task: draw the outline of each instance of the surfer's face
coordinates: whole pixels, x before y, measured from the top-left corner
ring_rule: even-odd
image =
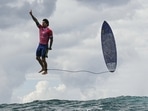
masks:
[[[47,23],[44,21],[42,21],[42,25],[43,27],[47,27]]]

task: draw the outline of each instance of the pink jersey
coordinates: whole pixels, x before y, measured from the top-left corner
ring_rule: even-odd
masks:
[[[52,30],[49,28],[48,27],[44,28],[44,27],[40,25],[39,28],[39,40],[40,38],[39,42],[40,44],[47,45],[49,40],[49,38],[53,37]]]

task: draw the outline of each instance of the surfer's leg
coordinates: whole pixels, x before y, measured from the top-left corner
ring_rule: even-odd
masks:
[[[39,63],[41,67],[41,70],[38,72],[40,73],[44,71],[46,67],[47,70],[46,66],[48,66],[46,64],[48,63],[44,62],[44,59],[42,58],[45,58],[46,50],[48,47],[45,45],[39,44],[39,45],[36,51],[36,58]]]
[[[39,73],[43,71],[44,71],[44,65],[40,57],[37,56],[36,58],[39,63],[41,67],[41,71],[40,69]]]
[[[42,60],[44,72],[41,74],[47,74],[48,73],[47,70],[47,64],[45,56],[44,58],[43,56]]]
[[[45,45],[42,47],[41,56],[43,67],[44,72],[41,74],[47,74],[47,67],[46,56],[48,48],[48,45]]]

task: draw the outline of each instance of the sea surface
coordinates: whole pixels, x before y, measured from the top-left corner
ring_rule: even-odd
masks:
[[[119,97],[111,98],[91,100],[86,101],[68,100],[60,100],[56,99],[52,100],[40,101],[39,100],[28,103],[20,104],[1,104],[0,107],[0,111],[148,111],[148,97],[144,97],[130,96],[121,96]]]

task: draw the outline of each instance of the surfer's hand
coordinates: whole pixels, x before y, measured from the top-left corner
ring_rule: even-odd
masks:
[[[30,10],[29,14],[32,15],[32,10]]]
[[[48,50],[52,50],[51,46],[50,48],[49,46]]]

